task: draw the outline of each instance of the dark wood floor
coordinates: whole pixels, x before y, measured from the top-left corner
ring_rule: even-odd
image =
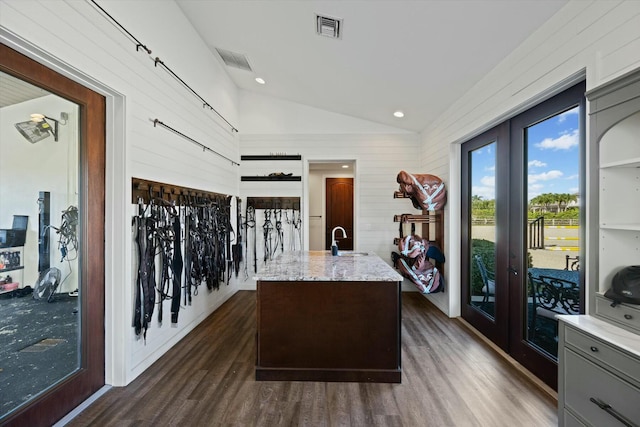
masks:
[[[258,382],[254,381],[255,347],[255,292],[241,290],[151,367],[127,387],[112,389],[71,422],[70,426],[155,426],[168,425],[191,426],[267,426],[271,425],[346,426],[556,426],[556,401],[535,386],[521,373],[456,320],[449,319],[418,293],[404,293],[402,307],[402,384],[291,382]]]

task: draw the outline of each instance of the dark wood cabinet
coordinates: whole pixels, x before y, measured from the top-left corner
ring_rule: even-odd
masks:
[[[256,380],[377,382],[401,383],[400,315],[400,282],[394,281],[369,282],[361,281],[257,281],[257,351]]]

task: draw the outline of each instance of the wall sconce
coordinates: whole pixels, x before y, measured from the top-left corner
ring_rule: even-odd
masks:
[[[56,142],[58,141],[58,137],[59,121],[50,117],[37,113],[31,114],[31,120],[14,124],[17,129],[26,139],[32,143],[34,143],[46,138],[51,134],[53,135]],[[66,124],[66,120],[68,119],[68,114],[62,111],[60,119],[65,121],[61,124]],[[55,125],[52,127],[49,121]]]

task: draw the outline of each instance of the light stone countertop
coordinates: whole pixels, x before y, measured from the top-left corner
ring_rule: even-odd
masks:
[[[392,281],[396,282],[403,280],[402,276],[375,254],[370,252],[363,256],[332,256],[330,251],[290,251],[281,254],[269,262],[254,276],[254,280],[267,281]],[[341,253],[349,255],[350,251],[341,251]]]
[[[636,357],[640,357],[640,336],[622,328],[601,320],[591,315],[558,315],[558,320],[562,321],[594,336],[595,337],[612,344],[631,353]]]

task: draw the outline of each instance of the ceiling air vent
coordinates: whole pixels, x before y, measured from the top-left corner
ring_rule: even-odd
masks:
[[[341,38],[342,32],[342,19],[339,19],[320,15],[316,15],[316,30],[318,35],[334,38]]]
[[[216,50],[224,62],[227,66],[236,68],[248,71],[253,71],[245,55],[241,54],[218,48]]]

